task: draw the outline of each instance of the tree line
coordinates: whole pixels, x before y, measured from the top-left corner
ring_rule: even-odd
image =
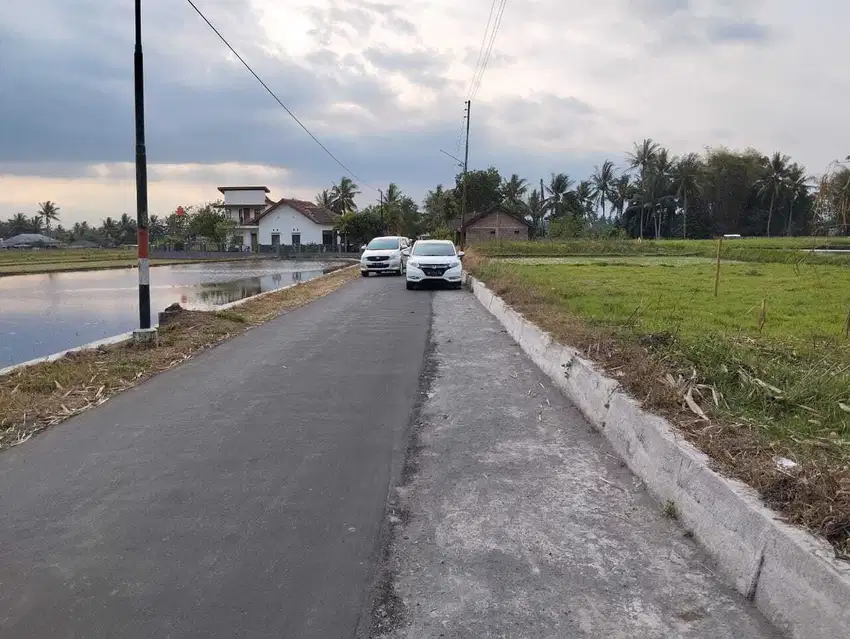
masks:
[[[52,224],[60,219],[60,206],[49,200],[40,204],[35,215],[28,217],[23,213],[17,213],[5,221],[0,221],[0,238],[8,238],[22,233],[42,234],[64,243],[87,242],[107,247],[130,245],[137,243],[137,220],[125,213],[116,219],[108,216],[97,225],[91,225],[87,221],[77,222],[68,228]],[[185,206],[166,216],[150,215],[148,223],[149,237],[152,244],[184,245],[203,240],[215,244],[225,244],[234,224],[217,206],[220,202],[212,202],[199,206]]]
[[[843,162],[835,162],[817,182],[802,165],[779,151],[768,156],[754,149],[737,151],[721,148],[675,156],[665,147],[649,138],[634,144],[621,167],[608,159],[596,167],[590,176],[577,182],[568,173],[553,173],[546,179],[533,182],[515,173],[504,177],[496,167],[467,172],[467,209],[469,216],[498,204],[530,220],[537,236],[566,237],[614,235],[637,238],[707,238],[725,234],[739,234],[747,236],[847,235],[850,231],[850,156]],[[360,192],[355,184],[347,177],[318,195],[315,202],[342,215],[337,228],[363,239],[385,232],[414,237],[425,232],[450,235],[460,224],[463,174],[458,172],[453,186],[438,185],[427,192],[421,208],[392,182],[386,189],[383,207],[373,203],[359,212],[353,200]]]

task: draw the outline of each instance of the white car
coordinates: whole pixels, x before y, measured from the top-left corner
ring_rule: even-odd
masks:
[[[424,282],[440,282],[449,284],[454,288],[460,288],[462,281],[462,272],[461,259],[465,253],[456,250],[454,243],[446,240],[417,240],[409,252],[407,263],[406,288],[411,291],[418,284]]]
[[[392,273],[399,276],[405,273],[407,257],[403,252],[407,251],[409,243],[405,238],[394,236],[373,238],[365,248],[360,260],[361,275],[366,278],[371,273]]]

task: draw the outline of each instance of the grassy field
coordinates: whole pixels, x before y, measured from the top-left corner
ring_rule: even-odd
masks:
[[[476,248],[480,253],[489,257],[560,257],[586,255],[599,256],[672,256],[715,257],[717,252],[717,240],[645,240],[641,242],[632,240],[601,240],[577,239],[572,240],[521,242],[492,242]],[[761,262],[804,263],[850,265],[850,238],[747,238],[724,240],[722,246],[722,258],[730,260]],[[848,249],[846,253],[814,253],[811,249]]]
[[[821,533],[834,543],[842,556],[850,556],[850,268],[789,260],[722,262],[718,296],[714,297],[714,260],[682,256],[682,247],[677,246],[673,257],[627,256],[590,256],[592,242],[571,255],[552,259],[487,259],[474,255],[469,267],[508,301],[565,343],[574,344],[618,376],[635,396],[672,419],[693,441],[732,473],[759,489],[768,502],[795,521]],[[776,469],[775,457],[788,457],[801,466],[792,474]],[[535,249],[520,244],[520,254],[531,255]]]
[[[22,251],[10,250],[0,251],[0,276],[84,270],[95,270],[136,267],[137,263],[136,249],[87,249],[65,250],[56,250]],[[223,261],[229,258],[208,258],[206,259],[150,259],[150,265],[157,266],[172,264],[181,264],[204,261]]]

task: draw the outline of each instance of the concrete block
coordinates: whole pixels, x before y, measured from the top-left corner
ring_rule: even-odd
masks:
[[[540,368],[546,368],[548,359],[548,350],[552,343],[552,339],[550,335],[532,323],[527,321],[523,322],[520,337],[518,341],[521,347]]]
[[[503,318],[502,322],[510,336],[519,344],[521,339],[522,329],[526,319],[519,313],[509,306],[505,305],[503,312]]]
[[[156,328],[148,328],[144,329],[135,329],[133,332],[133,340],[136,345],[141,346],[154,346],[158,345],[158,332]]]
[[[479,301],[485,308],[489,309],[493,298],[493,293],[481,282],[473,278],[470,278],[472,283],[472,289],[474,294]]]

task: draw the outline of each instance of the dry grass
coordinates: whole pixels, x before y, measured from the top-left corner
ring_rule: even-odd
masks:
[[[641,334],[635,331],[587,321],[581,316],[566,312],[555,297],[507,269],[490,269],[486,260],[473,251],[464,260],[468,269],[485,280],[490,288],[512,306],[563,343],[574,346],[614,377],[648,408],[666,417],[694,444],[710,456],[721,471],[744,481],[758,490],[767,504],[784,515],[788,522],[806,527],[831,542],[838,557],[850,560],[850,457],[846,439],[831,432],[828,436],[800,435],[790,431],[779,438],[768,416],[761,420],[739,409],[734,403],[747,393],[760,394],[774,402],[784,401],[769,384],[745,375],[741,376],[739,397],[725,396],[703,378],[700,361],[685,356],[677,346],[676,336],[668,333]],[[798,465],[788,468],[777,466],[777,458],[792,460]]]
[[[103,403],[116,394],[132,387],[156,374],[175,367],[203,350],[318,298],[328,295],[359,275],[356,266],[339,270],[327,276],[251,300],[231,310],[216,312],[185,311],[160,329],[158,347],[139,347],[129,344],[72,353],[55,362],[34,365],[0,377],[0,450],[23,443],[34,435],[71,417]]]

